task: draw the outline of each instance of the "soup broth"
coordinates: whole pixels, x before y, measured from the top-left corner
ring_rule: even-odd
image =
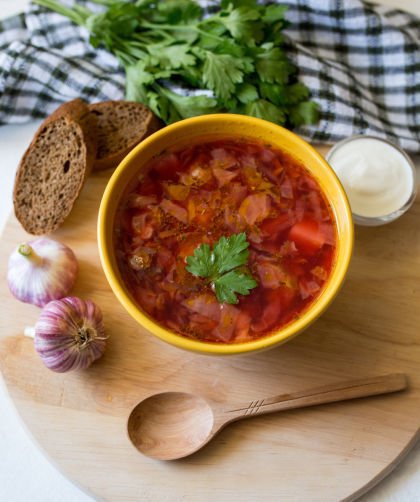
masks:
[[[209,343],[226,344],[249,342],[267,336],[300,318],[320,295],[332,273],[336,247],[336,224],[327,199],[317,181],[308,169],[295,158],[277,148],[241,138],[224,137],[215,139],[203,138],[195,143],[167,150],[149,161],[132,180],[121,199],[115,220],[115,251],[119,269],[126,286],[138,304],[160,325],[181,336]],[[187,259],[203,242],[213,246],[221,237],[246,232],[250,254],[244,269],[258,284],[248,295],[238,295],[238,304],[220,303],[207,281],[187,271]]]

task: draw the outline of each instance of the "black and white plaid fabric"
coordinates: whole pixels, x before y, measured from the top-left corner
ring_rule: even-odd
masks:
[[[420,152],[420,18],[386,7],[365,3],[359,0],[278,0],[290,6],[287,17],[292,23],[286,31],[287,39],[286,50],[299,70],[298,78],[308,86],[321,111],[319,124],[294,130],[302,137],[313,142],[335,142],[346,137],[361,134],[387,138],[408,151]],[[32,4],[25,13],[0,22],[0,124],[15,124],[47,116],[63,102],[79,97],[90,103],[108,99],[124,99],[125,75],[114,56],[101,49],[95,50],[89,44],[87,30],[71,23],[67,18]],[[85,3],[91,10],[99,12],[102,7],[91,3]],[[72,0],[64,0],[69,6]],[[204,5],[215,5],[209,1]]]

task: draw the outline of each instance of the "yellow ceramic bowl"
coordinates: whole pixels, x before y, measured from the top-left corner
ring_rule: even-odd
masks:
[[[107,278],[116,296],[131,316],[151,333],[174,346],[191,351],[209,355],[230,355],[247,354],[262,351],[284,343],[300,333],[319,317],[330,304],[339,290],[344,280],[350,263],[353,246],[353,225],[350,207],[345,193],[338,179],[328,164],[310,145],[288,130],[269,122],[252,117],[224,114],[218,114],[192,118],[176,123],[157,132],[138,145],[121,163],[112,176],[104,193],[99,213],[98,232],[99,248],[102,264]],[[188,339],[175,334],[160,326],[146,313],[134,301],[121,278],[114,255],[112,239],[114,218],[121,195],[129,182],[146,161],[163,150],[181,142],[208,135],[239,135],[260,140],[283,149],[305,164],[321,184],[327,194],[338,223],[338,248],[336,264],[329,282],[320,297],[300,319],[268,337],[247,343],[230,345],[216,345]]]

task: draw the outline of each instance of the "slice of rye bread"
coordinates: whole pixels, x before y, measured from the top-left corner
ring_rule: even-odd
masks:
[[[68,215],[81,191],[85,181],[92,169],[97,152],[98,132],[96,116],[91,114],[86,104],[80,99],[76,99],[62,105],[51,115],[42,124],[24,155],[19,166],[16,177],[13,198],[16,217],[28,233],[36,235],[49,234],[58,228]]]
[[[126,101],[105,101],[89,105],[88,106],[92,114],[96,115],[98,122],[98,129],[99,133],[97,157],[93,169],[94,171],[117,167],[126,155],[138,144],[143,140],[159,129],[164,125],[150,109],[138,103]]]

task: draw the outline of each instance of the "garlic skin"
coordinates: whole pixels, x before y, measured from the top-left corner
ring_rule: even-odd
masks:
[[[78,262],[72,250],[63,244],[49,239],[42,238],[18,246],[12,253],[9,260],[9,266],[7,280],[10,291],[16,298],[23,302],[32,304],[42,308],[51,301],[60,299],[66,296],[74,286],[78,271]]]
[[[68,297],[61,300],[52,301],[44,307],[35,325],[35,331],[34,346],[45,366],[51,370],[60,373],[87,368],[94,361],[102,356],[106,348],[105,336],[105,328],[102,321],[102,313],[100,309],[95,303],[75,297]]]

